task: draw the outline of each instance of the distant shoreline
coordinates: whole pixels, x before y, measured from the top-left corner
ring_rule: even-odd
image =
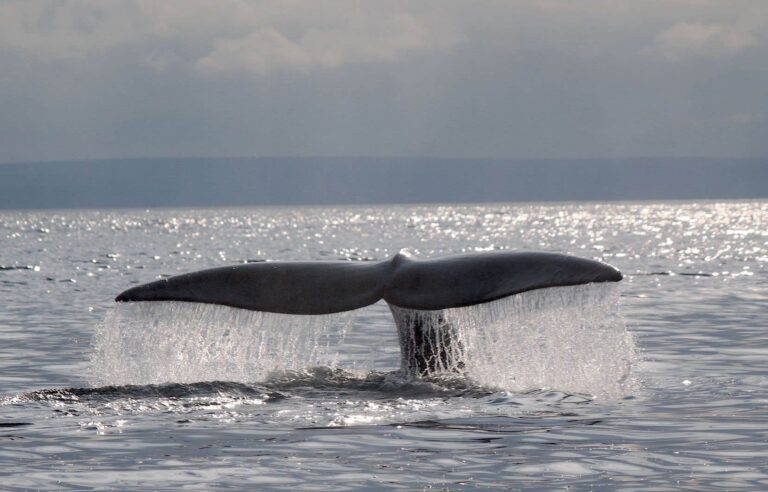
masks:
[[[454,204],[690,200],[746,200],[768,198],[768,158],[519,159],[365,158],[351,157],[277,158],[189,158],[117,159],[15,163],[0,164],[0,209],[120,209],[210,207]]]

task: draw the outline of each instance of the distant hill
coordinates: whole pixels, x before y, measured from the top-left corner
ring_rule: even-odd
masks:
[[[62,208],[332,204],[496,202],[525,201],[571,201],[768,198],[768,159],[613,159],[575,160],[505,160],[358,158],[196,158],[192,159],[139,159],[0,164],[0,208]]]

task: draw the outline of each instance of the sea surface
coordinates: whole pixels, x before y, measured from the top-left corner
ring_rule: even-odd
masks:
[[[0,217],[0,484],[2,490],[464,490],[477,489],[584,490],[767,490],[768,478],[768,201],[714,202],[518,204],[289,208],[2,211]],[[496,250],[554,251],[605,261],[626,274],[618,285],[544,290],[461,313],[477,341],[469,373],[413,378],[399,371],[400,351],[391,313],[383,302],[348,314],[316,317],[265,315],[222,307],[177,303],[114,304],[113,296],[132,286],[169,275],[211,267],[265,260],[380,260],[405,248],[418,259]]]

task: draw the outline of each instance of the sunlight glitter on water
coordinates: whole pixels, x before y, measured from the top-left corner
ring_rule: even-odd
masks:
[[[290,490],[402,488],[580,490],[764,490],[768,487],[767,442],[768,360],[765,355],[768,293],[768,201],[730,202],[515,204],[428,206],[9,212],[0,213],[0,327],[3,343],[0,347],[0,480],[8,490],[115,489],[125,490],[214,488],[248,490],[255,487]],[[412,248],[420,258],[493,250],[548,250],[611,262],[626,275],[620,286],[621,310],[642,354],[629,376],[641,380],[640,388],[620,400],[552,390],[497,391],[454,377],[404,379],[395,372],[400,362],[396,328],[386,304],[377,304],[357,312],[340,350],[332,344],[327,355],[340,351],[335,365],[275,372],[256,383],[219,382],[93,387],[87,383],[100,377],[89,362],[95,328],[114,307],[113,296],[128,287],[164,276],[251,260],[385,259],[401,248]],[[588,340],[575,338],[561,345],[600,343],[605,334],[593,329]],[[536,340],[534,331],[520,330],[517,350]],[[157,363],[155,373],[140,378],[163,380],[169,373]],[[225,364],[205,365],[212,375],[233,369]],[[618,328],[608,330],[610,343],[621,346]],[[550,385],[531,376],[533,387]],[[548,363],[569,364],[558,358],[547,358]],[[587,353],[575,352],[589,365]]]

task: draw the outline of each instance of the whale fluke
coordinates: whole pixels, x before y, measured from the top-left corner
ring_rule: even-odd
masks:
[[[146,301],[181,301],[215,304],[257,311],[299,315],[322,315],[358,309],[384,299],[391,308],[399,334],[403,371],[423,375],[446,370],[460,372],[464,366],[465,346],[455,336],[457,329],[444,320],[442,310],[485,303],[536,289],[604,282],[616,282],[622,279],[621,273],[611,266],[592,260],[552,253],[528,252],[499,252],[487,254],[473,254],[419,261],[400,253],[388,260],[373,262],[330,261],[326,262],[265,262],[210,269],[176,276],[131,288],[121,293],[115,300],[119,302]]]
[[[421,310],[437,310],[479,304],[535,289],[601,282],[615,282],[622,279],[621,273],[611,266],[592,260],[552,253],[531,252],[472,254],[427,260],[415,260],[401,253],[388,260],[373,262],[330,261],[320,262],[261,262],[205,270],[179,275],[131,288],[121,293],[115,300],[119,302],[142,301],[183,301],[216,304],[245,309],[286,314],[318,315],[358,309],[383,299],[392,306]]]

